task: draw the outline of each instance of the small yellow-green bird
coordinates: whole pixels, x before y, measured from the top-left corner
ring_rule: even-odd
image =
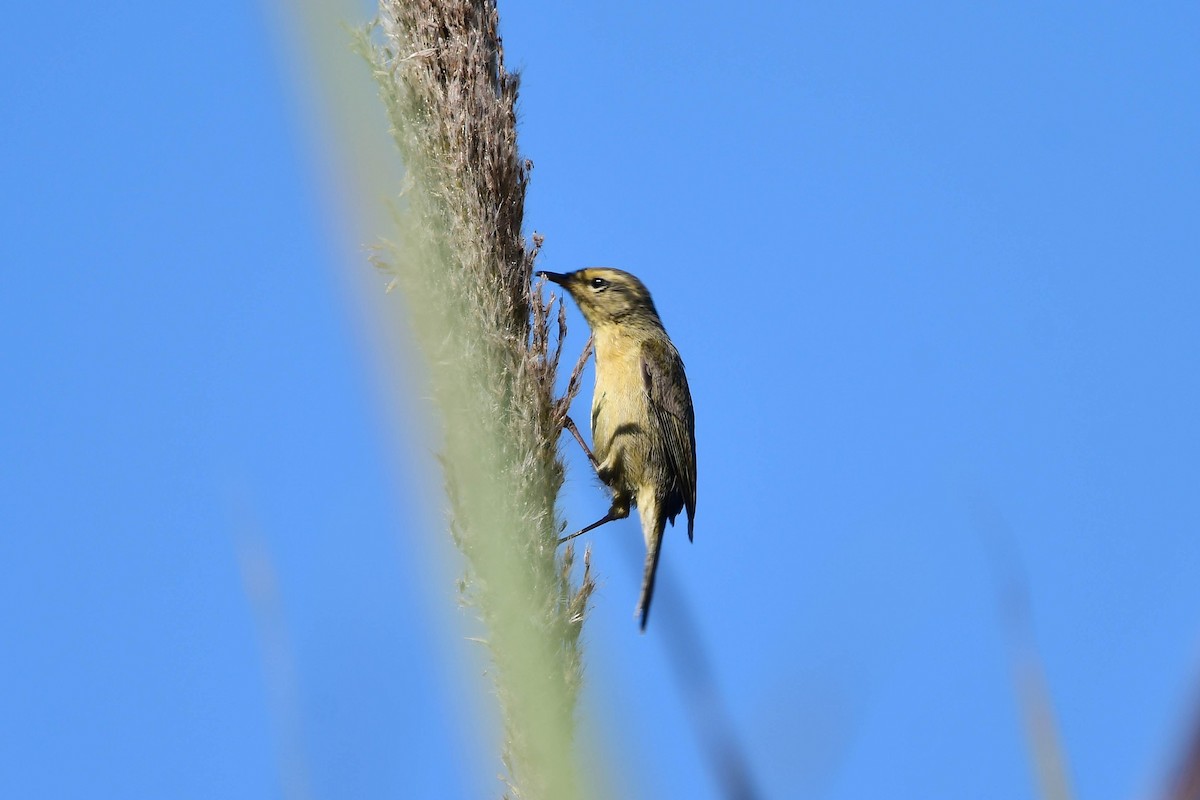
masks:
[[[594,333],[597,374],[590,421],[595,452],[587,451],[600,479],[612,490],[613,500],[609,512],[595,523],[559,541],[565,541],[613,520],[627,518],[633,505],[638,508],[647,551],[638,612],[642,631],[646,626],[666,522],[687,508],[689,542],[693,535],[697,480],[693,404],[681,357],[668,336],[646,287],[632,274],[613,268],[589,268],[565,274],[538,272],[571,294]],[[574,424],[568,418],[566,425],[588,451]]]

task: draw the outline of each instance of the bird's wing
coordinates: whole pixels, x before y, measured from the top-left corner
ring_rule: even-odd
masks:
[[[667,463],[672,470],[687,510],[689,541],[692,537],[696,498],[696,455],[694,429],[694,411],[682,360],[672,344],[651,340],[644,344],[642,354],[642,372],[651,410],[651,419],[658,424],[662,435]]]

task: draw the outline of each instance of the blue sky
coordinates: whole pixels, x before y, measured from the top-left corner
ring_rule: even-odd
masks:
[[[1014,563],[1028,588],[1029,616],[1079,797],[1131,799],[1160,787],[1200,699],[1200,378],[1200,13],[1193,4],[805,4],[508,2],[500,7],[508,61],[523,70],[520,145],[536,165],[525,219],[547,237],[541,266],[558,271],[606,263],[642,276],[686,361],[697,412],[699,496],[695,544],[670,530],[662,562],[672,584],[644,637],[634,622],[640,539],[635,520],[606,527],[591,538],[601,585],[587,629],[586,729],[624,797],[717,797],[662,644],[686,603],[757,779],[768,797],[1034,798],[997,585]],[[415,371],[396,370],[398,302],[364,263],[335,191],[338,157],[321,133],[321,104],[293,81],[297,53],[275,10],[221,0],[172,8],[136,1],[105,11],[12,9],[0,58],[3,300],[0,412],[0,793],[7,797],[478,797],[498,794],[495,736],[481,660],[455,596],[456,557],[436,523]],[[607,507],[581,455],[565,447],[571,470],[562,512],[573,522],[590,522]],[[583,346],[583,321],[573,313],[572,347]]]

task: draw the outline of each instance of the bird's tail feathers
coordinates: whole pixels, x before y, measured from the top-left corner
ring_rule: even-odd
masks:
[[[640,616],[640,624],[641,632],[645,631],[648,619],[649,609],[655,586],[656,575],[663,539],[663,526],[659,525],[648,546],[645,563],[642,586],[637,612]]]

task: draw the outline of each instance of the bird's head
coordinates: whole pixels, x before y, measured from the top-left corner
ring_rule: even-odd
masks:
[[[592,267],[564,274],[543,271],[536,273],[563,287],[575,300],[588,323],[593,329],[608,324],[627,324],[650,323],[662,326],[648,290],[638,278],[627,272],[609,267]]]

